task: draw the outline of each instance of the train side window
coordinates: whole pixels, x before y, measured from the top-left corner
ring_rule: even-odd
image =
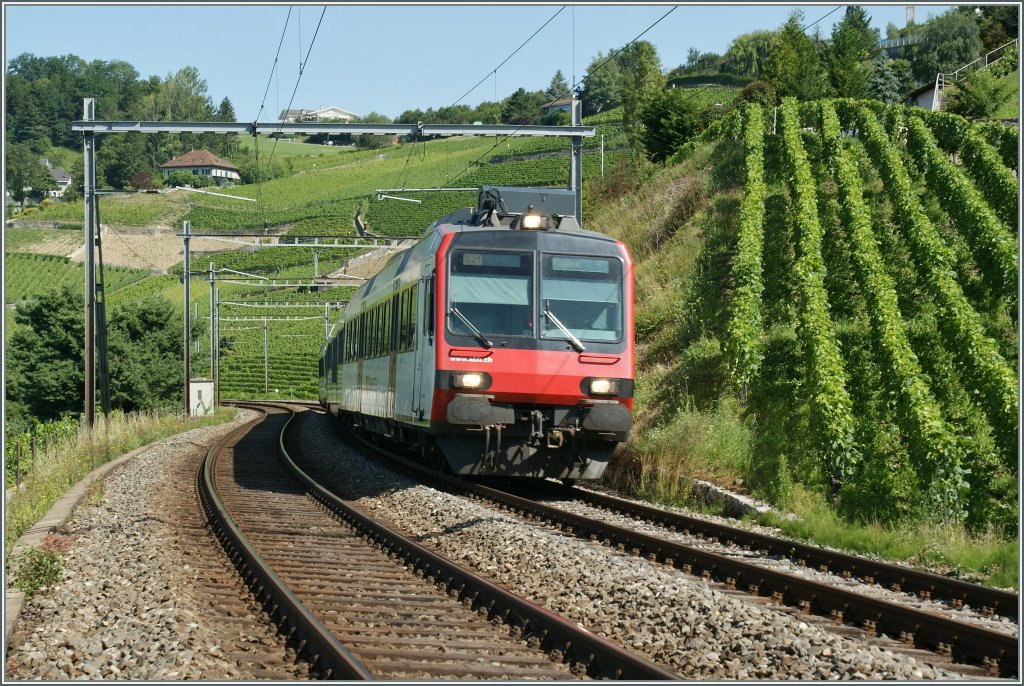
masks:
[[[408,350],[415,350],[417,338],[416,335],[416,319],[417,311],[416,300],[418,293],[418,285],[414,285],[409,291],[408,306],[408,321],[407,319],[408,332],[407,336],[408,340]]]
[[[338,379],[338,362],[340,355],[342,341],[342,337],[340,335],[332,341],[331,348],[331,359],[330,363],[331,369],[332,383],[337,383]]]
[[[434,332],[434,275],[432,274],[427,280],[426,294],[425,321],[425,332],[432,343]]]

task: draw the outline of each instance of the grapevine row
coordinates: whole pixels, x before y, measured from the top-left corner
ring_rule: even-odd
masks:
[[[825,457],[833,478],[843,481],[853,475],[861,456],[854,440],[855,423],[841,353],[830,315],[823,277],[824,267],[821,251],[822,233],[818,218],[815,183],[801,140],[796,100],[787,97],[779,107],[789,179],[793,191],[795,222],[799,239],[799,254],[795,269],[801,293],[801,330],[809,356],[810,394],[812,405],[822,424],[822,440]]]
[[[1006,457],[1016,456],[1017,397],[1016,374],[1002,357],[995,342],[985,335],[979,315],[968,302],[956,280],[950,250],[926,216],[897,151],[883,131],[876,117],[869,111],[859,107],[857,121],[865,145],[874,164],[881,174],[898,220],[903,227],[923,278],[938,307],[943,330],[949,341],[949,348],[954,351],[969,373],[965,374],[969,386],[981,396],[982,403]]]
[[[1018,220],[1018,182],[1011,169],[1006,166],[998,151],[988,143],[978,129],[956,115],[939,112],[928,115],[926,121],[937,137],[951,144],[943,146],[948,149],[952,147],[959,152],[965,167],[970,173],[978,187],[1002,221],[1012,229],[1016,228]]]
[[[908,134],[908,148],[916,161],[924,170],[930,188],[937,196],[941,205],[970,244],[983,277],[993,291],[1012,303],[1017,289],[1017,254],[1015,241],[990,208],[981,194],[939,148],[933,135],[919,118],[911,117],[907,120]]]
[[[1011,169],[1018,169],[1020,152],[1019,145],[1019,135],[1016,127],[1006,126],[996,122],[974,123],[977,133],[988,142],[998,153],[1002,159],[1005,166]]]
[[[826,102],[821,107],[821,136],[838,189],[843,218],[849,230],[853,257],[867,301],[875,344],[882,352],[891,370],[890,381],[893,394],[897,396],[898,418],[906,433],[919,478],[929,491],[933,511],[948,519],[963,519],[962,497],[965,484],[962,462],[963,457],[955,436],[947,424],[910,344],[899,307],[895,284],[888,274],[871,226],[870,213],[863,199],[861,182],[856,163],[842,146],[839,121],[832,106]]]
[[[762,328],[761,296],[763,291],[762,264],[766,186],[764,180],[764,126],[762,108],[753,102],[745,110],[744,142],[746,165],[746,180],[741,208],[737,253],[733,268],[734,295],[730,307],[730,319],[727,325],[727,341],[732,377],[744,389],[757,374],[763,355],[761,338]]]

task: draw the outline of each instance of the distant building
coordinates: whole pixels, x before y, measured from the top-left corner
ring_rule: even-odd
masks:
[[[559,111],[563,111],[571,114],[572,104],[572,98],[560,98],[542,105],[545,116],[546,115]]]
[[[72,181],[72,177],[63,169],[55,168],[49,160],[44,158],[39,160],[39,164],[46,167],[57,184],[57,188],[46,191],[46,196],[50,198],[62,198]]]
[[[194,175],[210,177],[218,186],[240,180],[239,169],[230,163],[205,150],[195,150],[180,156],[160,166],[163,171],[163,176],[166,180],[171,173],[180,170],[190,171]]]
[[[338,107],[331,106],[314,110],[300,109],[286,109],[281,112],[279,116],[279,122],[283,123],[300,122],[316,122],[328,120],[339,120],[343,123],[349,123],[358,118],[357,114]]]
[[[911,92],[910,97],[914,104],[930,111],[934,111],[940,109],[935,80],[932,81]]]

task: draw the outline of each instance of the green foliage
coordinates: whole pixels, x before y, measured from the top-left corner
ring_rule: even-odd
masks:
[[[60,256],[36,254],[6,253],[5,281],[7,301],[15,303],[50,289],[67,285],[80,292],[84,287],[84,268],[82,264],[70,262],[68,258]],[[145,278],[148,272],[142,270],[113,267],[104,267],[106,294],[111,294],[135,281]],[[47,274],[45,280],[39,277],[43,273]]]
[[[853,476],[861,459],[860,451],[854,440],[855,426],[842,356],[836,337],[823,282],[824,268],[821,252],[822,236],[815,195],[815,185],[800,136],[800,128],[795,98],[785,98],[780,110],[788,179],[794,199],[794,218],[798,240],[798,257],[795,265],[801,298],[800,327],[809,364],[809,392],[820,432],[824,474],[835,488]]]
[[[762,108],[754,102],[744,108],[744,150],[746,158],[746,179],[740,214],[739,236],[732,273],[733,291],[725,345],[729,361],[730,376],[742,391],[754,380],[763,359],[761,298],[764,287],[762,279],[762,256],[764,241],[764,218],[767,189],[764,179],[764,125]]]
[[[24,408],[28,415],[45,421],[81,411],[84,374],[82,342],[84,338],[82,315],[84,304],[81,292],[66,284],[59,290],[51,290],[20,305],[15,313],[15,320],[20,326],[12,335],[7,345],[7,399]]]
[[[637,41],[627,46],[618,56],[623,68],[621,87],[623,122],[626,137],[634,153],[638,155],[642,146],[642,137],[645,125],[642,114],[653,98],[663,91],[664,81],[661,70],[661,63],[655,47],[647,41]]]
[[[991,146],[997,150],[1005,166],[1013,171],[1018,168],[1020,151],[1018,131],[1017,127],[1011,126],[1004,126],[999,122],[974,123],[975,128],[979,133]]]
[[[993,50],[1016,38],[1019,32],[1019,9],[1011,5],[980,5],[977,20],[984,50],[989,51]]]
[[[23,593],[26,598],[32,598],[40,589],[55,585],[63,579],[63,563],[61,553],[57,550],[51,549],[45,550],[34,546],[27,549],[16,558],[15,565],[17,570],[14,583],[15,587]]]
[[[941,327],[951,350],[955,351],[959,361],[969,370],[965,380],[985,409],[1009,466],[1014,463],[1017,450],[1017,420],[1016,373],[1001,355],[996,343],[986,334],[979,315],[967,300],[952,268],[953,256],[950,249],[927,217],[898,153],[880,126],[874,114],[864,108],[858,108],[856,121],[873,162],[881,174],[898,220],[914,253],[915,261],[929,292],[938,306]]]
[[[689,92],[679,89],[673,89],[654,93],[639,114],[644,123],[641,135],[641,139],[648,156],[655,162],[662,162],[705,128],[714,115],[712,111],[701,109]]]
[[[879,40],[878,31],[869,27],[870,21],[864,9],[857,6],[849,6],[842,21],[834,25],[831,43],[826,47],[824,58],[833,93],[841,97],[861,98],[868,94],[871,71],[871,60],[878,51],[877,45]]]
[[[768,82],[762,81],[754,81],[743,88],[740,92],[730,104],[730,109],[738,107],[745,102],[758,103],[764,108],[771,108],[777,105],[778,101],[778,95],[774,86]]]
[[[762,78],[776,86],[780,97],[794,97],[800,100],[810,100],[825,96],[828,86],[827,73],[823,67],[814,44],[802,29],[803,15],[798,9],[792,13],[779,32],[763,71]]]
[[[179,395],[182,384],[182,317],[178,308],[168,300],[157,296],[144,299],[131,299],[113,310],[108,329],[112,405],[123,411],[130,412],[171,406],[180,401]]]
[[[620,86],[623,78],[623,71],[619,60],[610,56],[615,51],[609,51],[609,56],[604,56],[600,50],[588,66],[581,91],[579,96],[583,103],[583,115],[588,116],[608,111],[617,107],[621,104]]]
[[[548,88],[545,92],[548,101],[571,96],[570,87],[560,69],[559,68],[553,76]]]
[[[39,157],[33,153],[27,145],[8,145],[5,151],[5,188],[11,194],[11,198],[19,203],[29,198],[39,198],[48,190],[56,188],[56,182],[45,166],[39,164]]]
[[[1018,271],[1016,242],[1013,236],[1000,222],[981,194],[944,152],[939,149],[934,137],[920,118],[912,117],[908,120],[908,148],[918,165],[923,168],[930,187],[944,209],[954,221],[961,234],[967,238],[983,276],[994,292],[1011,304],[1016,301]]]
[[[726,73],[713,73],[709,74],[683,75],[674,77],[666,76],[666,88],[693,88],[711,84],[736,88],[741,88],[753,82],[754,78],[747,76],[742,76]]]
[[[971,14],[952,9],[924,24],[922,31],[924,42],[919,48],[913,62],[913,75],[920,82],[934,81],[938,72],[950,73],[980,57],[983,48],[978,25]]]
[[[946,111],[968,118],[993,118],[996,113],[1017,96],[1016,82],[999,79],[988,70],[983,69],[972,73],[956,82],[956,89],[944,106]]]
[[[548,102],[546,94],[542,91],[529,92],[521,87],[509,96],[503,104],[501,116],[504,123],[520,125],[537,123],[542,115],[542,105]]]
[[[730,44],[722,59],[722,70],[728,73],[755,78],[762,78],[764,68],[776,39],[775,31],[755,31],[736,37]]]
[[[890,373],[885,377],[907,436],[921,490],[929,495],[929,514],[943,520],[962,521],[966,514],[963,502],[966,490],[962,452],[937,403],[912,349],[903,325],[895,283],[885,271],[883,259],[871,227],[870,215],[863,198],[856,163],[842,145],[838,118],[830,105],[825,102],[822,107],[822,140],[827,152],[831,170],[837,182],[844,221],[851,237],[851,252],[869,308],[874,344],[881,350]],[[870,478],[862,486],[867,487],[878,479]]]
[[[872,70],[868,80],[868,95],[872,98],[887,104],[900,104],[906,102],[915,85],[909,61],[901,59],[893,60],[880,56],[874,61]]]

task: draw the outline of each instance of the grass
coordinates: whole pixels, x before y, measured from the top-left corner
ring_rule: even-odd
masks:
[[[921,524],[910,526],[892,526],[873,522],[853,523],[840,519],[830,507],[817,496],[797,487],[790,506],[797,518],[792,520],[770,512],[756,517],[760,523],[778,528],[787,536],[860,554],[867,554],[890,560],[904,561],[915,566],[970,581],[1005,588],[1019,589],[1019,545],[1017,540],[1009,539],[1000,532],[967,533],[962,527]]]
[[[353,148],[342,146],[328,146],[302,142],[303,136],[298,136],[294,142],[288,142],[282,139],[277,141],[275,146],[275,141],[262,135],[258,140],[259,155],[261,159],[268,159],[272,151],[275,158],[304,156],[323,157],[331,157],[354,152]],[[251,136],[238,136],[241,151],[245,153],[254,152],[257,147],[256,139]]]
[[[6,507],[6,527],[5,554],[9,556],[14,545],[23,533],[37,522],[61,496],[94,468],[143,445],[194,428],[212,426],[231,420],[235,415],[234,408],[219,408],[214,415],[200,418],[186,418],[177,414],[141,413],[128,415],[113,413],[108,423],[101,416],[93,430],[80,432],[76,446],[69,450],[55,450],[39,456],[33,469],[22,482],[23,489],[15,494]]]
[[[67,229],[27,228],[7,227],[4,233],[4,247],[6,252],[30,252],[63,256],[67,255],[82,245],[84,238],[81,228]]]
[[[699,477],[731,490],[747,492],[799,517],[794,521],[770,515],[763,519],[791,536],[860,553],[914,564],[975,581],[1016,588],[1019,569],[1017,537],[993,524],[981,531],[909,520],[882,522],[836,513],[818,478],[817,456],[808,402],[799,395],[805,374],[793,308],[766,303],[769,325],[759,389],[747,406],[741,405],[725,374],[721,337],[728,312],[730,273],[739,195],[736,158],[727,144],[696,146],[681,163],[656,170],[650,181],[591,205],[589,228],[603,231],[627,243],[636,263],[637,374],[634,431],[609,476],[645,499],[695,507],[690,481]],[[792,271],[789,258],[774,243],[793,241],[785,224],[790,216],[782,195],[770,211],[765,261],[766,295],[784,304],[794,301],[780,275]],[[871,356],[855,320],[836,322],[840,331],[866,351],[853,359]],[[878,393],[878,384],[863,389],[869,400]],[[696,508],[718,513],[722,506],[710,503]],[[769,179],[773,193],[781,192],[780,179]]]
[[[64,283],[70,283],[78,289],[84,289],[84,266],[80,263],[72,263],[65,257],[35,254],[7,253],[5,257],[5,282],[6,298],[8,303],[19,301],[59,287]],[[149,275],[148,271],[107,266],[104,270],[106,294],[112,295],[120,289]]]
[[[1020,97],[1019,90],[1019,69],[1014,71],[1000,78],[999,80],[1001,84],[1013,85],[1014,98],[999,108],[994,116],[995,119],[1017,119],[1019,116],[1019,101]]]

